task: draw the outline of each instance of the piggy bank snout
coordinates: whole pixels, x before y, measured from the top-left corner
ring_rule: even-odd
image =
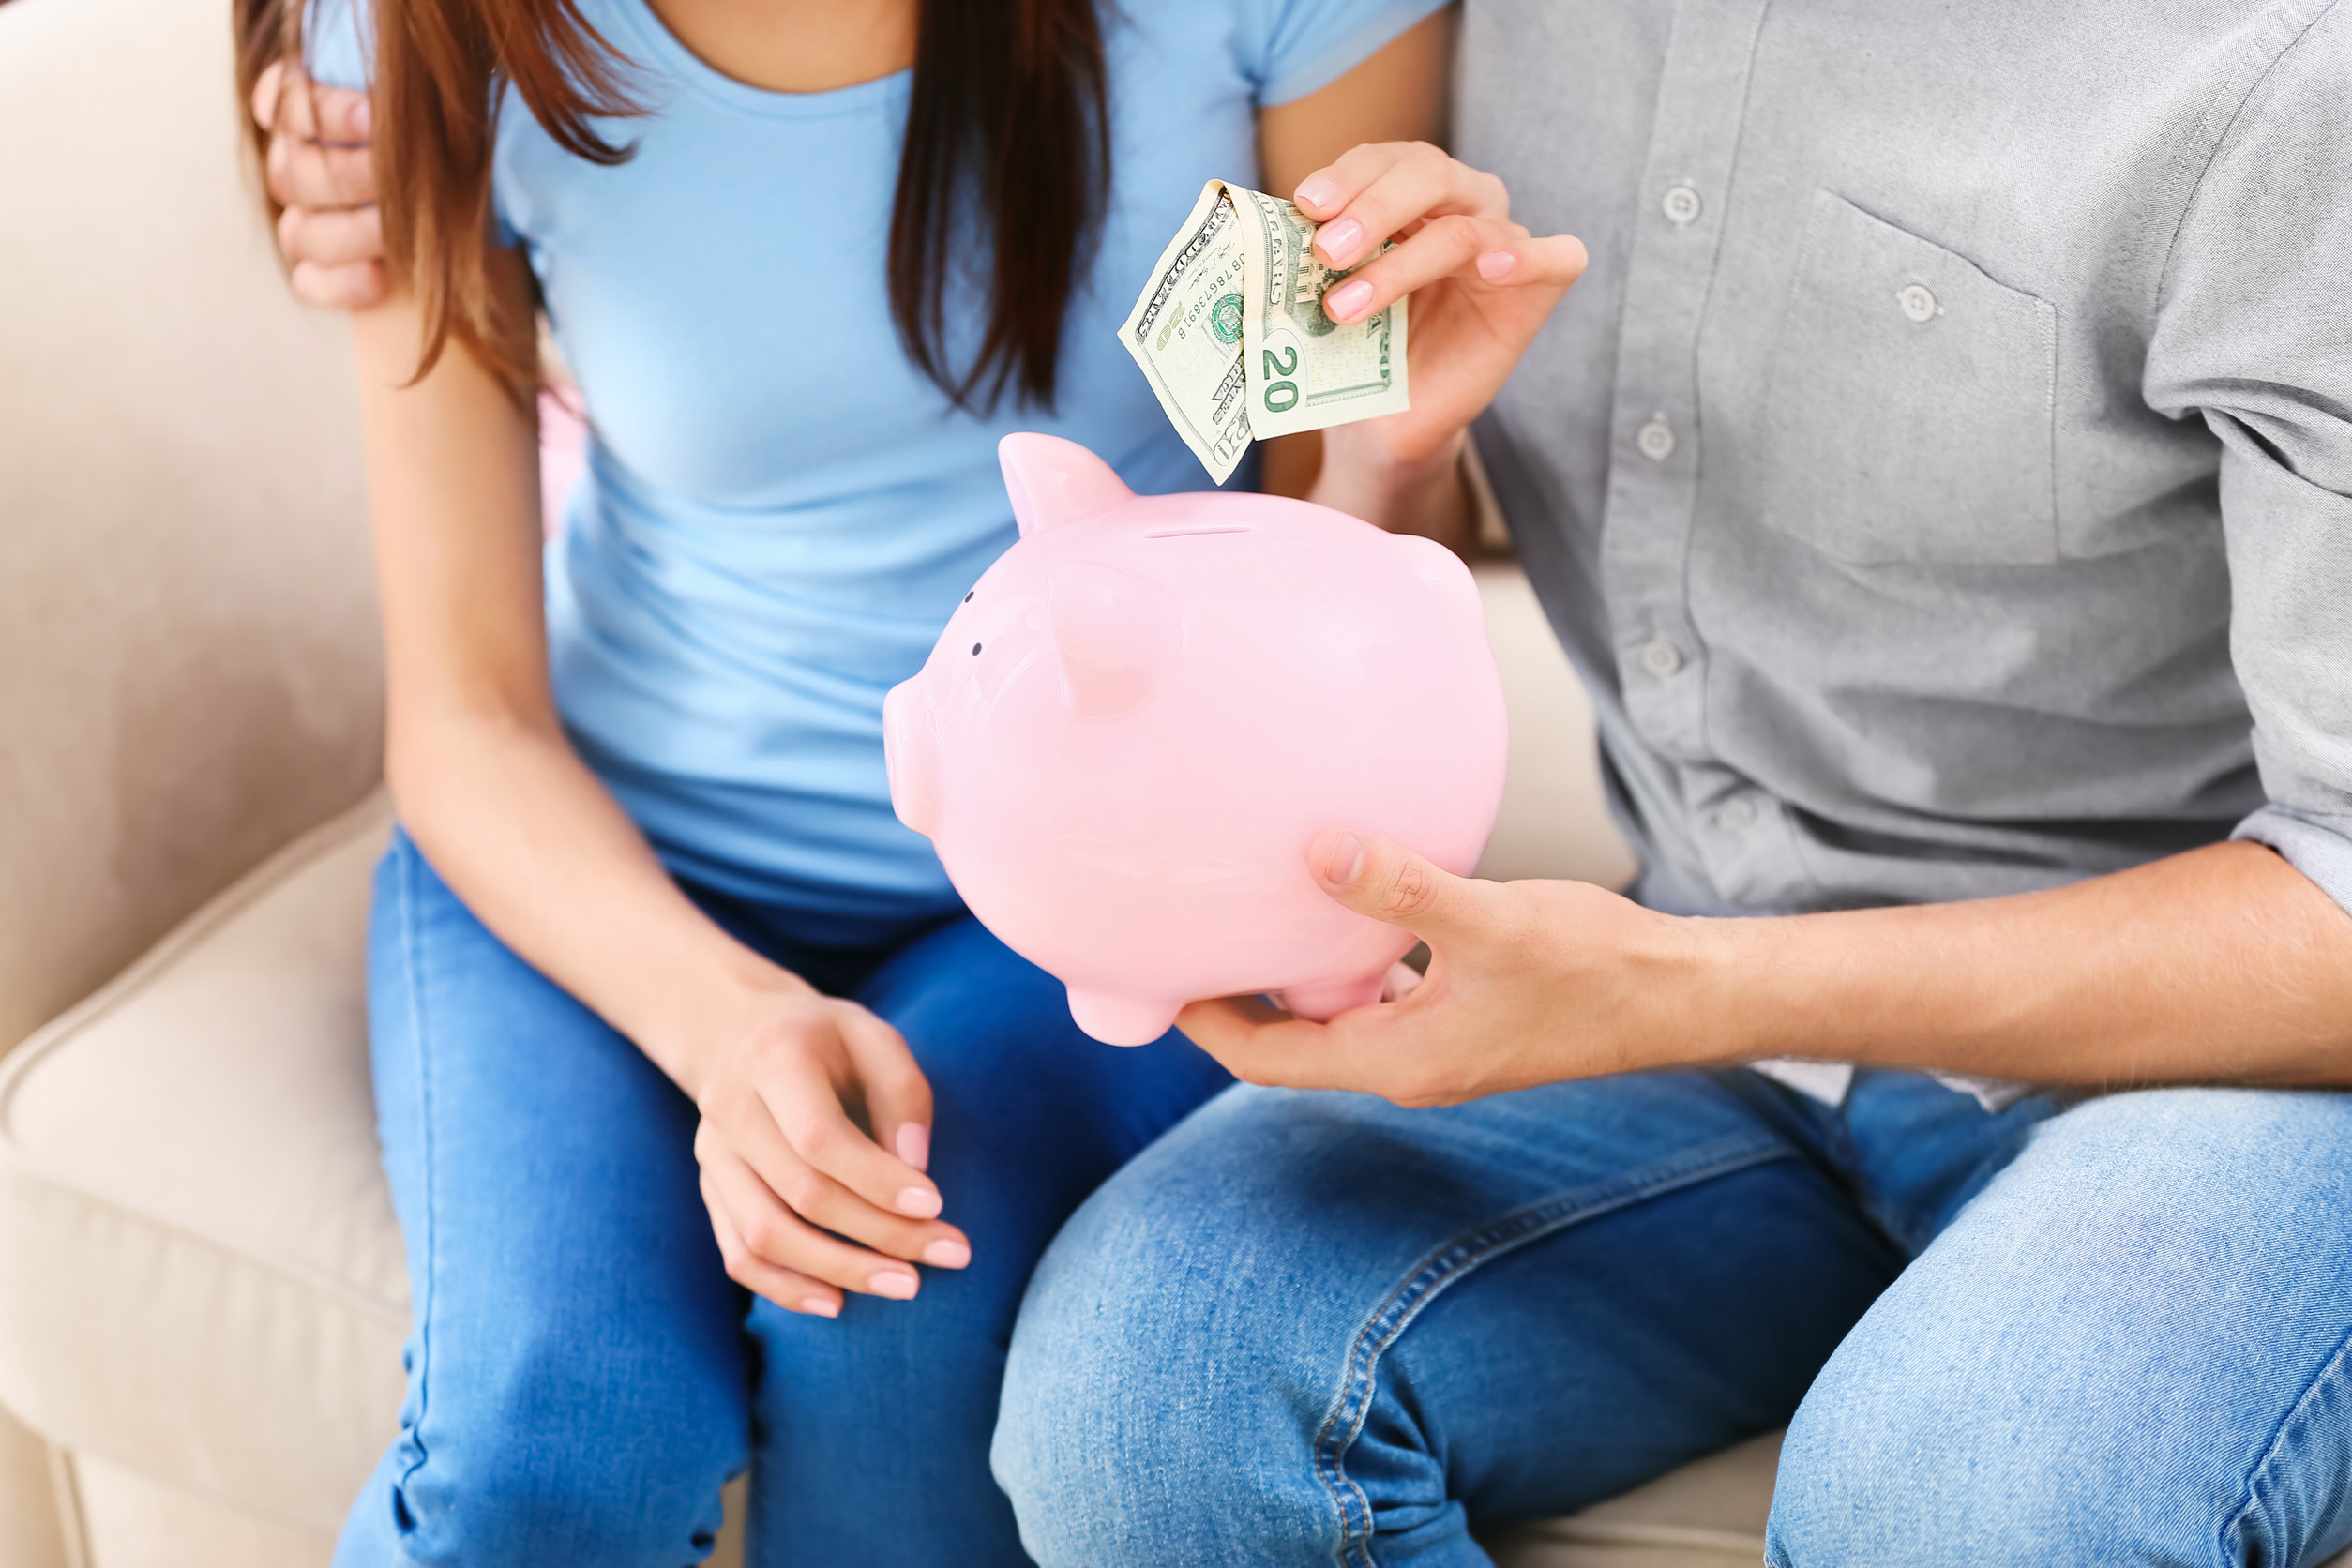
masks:
[[[940,818],[942,771],[939,743],[912,680],[893,687],[886,695],[883,709],[885,763],[893,807],[901,823],[927,837],[933,837]]]

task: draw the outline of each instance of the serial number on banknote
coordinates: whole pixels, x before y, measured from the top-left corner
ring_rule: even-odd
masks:
[[[1322,429],[1408,409],[1407,301],[1401,297],[1360,323],[1337,324],[1322,309],[1323,294],[1349,272],[1328,268],[1311,251],[1315,227],[1293,204],[1226,181],[1211,180],[1158,262],[1121,330],[1121,340],[1139,365],[1173,426],[1218,484],[1228,479],[1254,439]]]

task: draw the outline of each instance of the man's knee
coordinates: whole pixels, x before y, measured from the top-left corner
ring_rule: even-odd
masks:
[[[2084,1391],[1983,1383],[1963,1390],[1930,1377],[1909,1392],[1877,1386],[1866,1398],[1818,1384],[1792,1424],[1783,1450],[1769,1530],[1768,1562],[1775,1568],[2043,1568],[2056,1562],[2140,1565],[2299,1560],[2259,1550],[2241,1556],[2228,1543],[2262,1523],[2243,1516],[2239,1490],[2216,1483],[2245,1478],[2237,1466],[2202,1464],[2152,1432],[2145,1445],[2091,1440],[2095,1426],[2128,1435],[2144,1424],[2164,1426],[2167,1390],[2146,1390],[2148,1405],[2118,1408]],[[2215,1454],[2232,1445],[2218,1432],[2210,1440]]]
[[[1793,1421],[1781,1453],[1769,1530],[1768,1562],[1774,1568],[1856,1568],[1898,1563],[1909,1568],[2006,1564],[1993,1541],[2002,1504],[1987,1493],[1987,1481],[2003,1491],[2034,1482],[2031,1474],[1990,1477],[1974,1474],[1977,1455],[1959,1441],[1971,1411],[1949,1409],[1930,1391],[1890,1397],[1881,1388],[1875,1398],[1830,1386],[1827,1371]],[[2053,1554],[2056,1543],[2043,1541],[2014,1560],[2041,1564],[2074,1560]]]
[[[1873,1306],[1814,1382],[1788,1433],[1772,1520],[1772,1562],[1787,1568],[1899,1562],[1907,1566],[2231,1561],[2230,1532],[2265,1537],[2259,1560],[2289,1561],[2328,1527],[2242,1506],[2257,1489],[2344,1473],[2341,1440],[2282,1455],[2273,1438],[2342,1354],[2341,1289],[2352,1254],[2318,1219],[2344,1203],[2352,1099],[2247,1092],[2179,1091],[2124,1095],[2086,1106],[2039,1128],[2031,1144]]]
[[[1188,1125],[1108,1184],[1079,1211],[1048,1252],[1032,1283],[1011,1349],[991,1458],[996,1478],[1013,1501],[1026,1549],[1046,1568],[1102,1568],[1178,1561],[1329,1561],[1331,1519],[1311,1463],[1314,1427],[1329,1399],[1329,1366],[1305,1366],[1277,1327],[1297,1315],[1265,1294],[1266,1274],[1234,1265],[1262,1240],[1242,1192],[1160,1181],[1159,1160],[1246,1162],[1231,1126],[1219,1137],[1188,1138]]]
[[[1010,1353],[992,1454],[993,1472],[1014,1504],[1025,1546],[1045,1568],[1110,1568],[1195,1560],[1178,1548],[1198,1530],[1215,1531],[1217,1517],[1246,1513],[1238,1495],[1268,1455],[1245,1454],[1221,1436],[1235,1425],[1255,1425],[1233,1409],[1261,1393],[1259,1380],[1219,1375],[1229,1349],[1216,1330],[1223,1316],[1186,1287],[1185,1274],[1139,1242],[1145,1234],[1182,1216],[1155,1212],[1148,1195],[1121,1194],[1113,1184],[1054,1244],[1027,1300]]]

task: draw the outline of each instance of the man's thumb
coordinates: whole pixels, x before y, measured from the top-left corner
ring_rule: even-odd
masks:
[[[1334,900],[1355,912],[1432,939],[1466,923],[1476,888],[1468,879],[1455,877],[1399,844],[1343,828],[1330,828],[1319,834],[1307,850],[1308,867],[1319,886]]]

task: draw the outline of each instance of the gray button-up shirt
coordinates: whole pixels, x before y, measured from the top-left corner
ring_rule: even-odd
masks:
[[[1530,576],[1595,700],[1615,802],[1644,860],[1646,897],[1685,911],[1795,910],[1985,896],[2049,886],[2239,834],[2266,842],[2352,911],[2352,0],[1469,0],[1456,112],[1460,154],[1507,180],[1522,222],[1583,237],[1592,263],[1477,433]]]

